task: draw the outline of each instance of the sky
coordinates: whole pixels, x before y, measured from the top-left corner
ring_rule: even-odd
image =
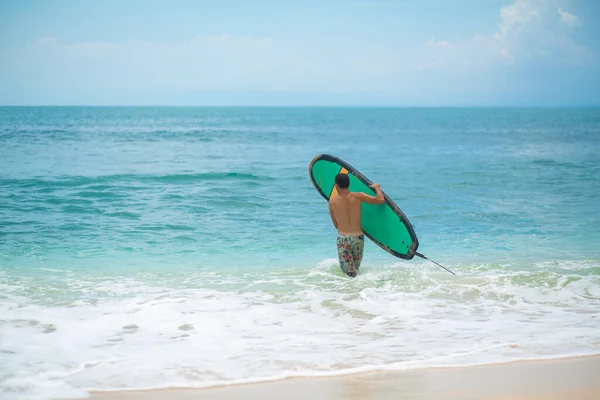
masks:
[[[189,105],[414,106],[600,106],[600,15],[600,0],[167,0],[88,0],[0,0],[0,105]]]

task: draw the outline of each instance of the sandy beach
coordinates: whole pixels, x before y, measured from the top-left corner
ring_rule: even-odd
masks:
[[[391,399],[430,399],[543,400],[556,400],[560,399],[583,400],[600,399],[600,356],[541,361],[528,361],[471,367],[426,369],[392,372],[378,372],[326,378],[298,378],[272,382],[201,389],[176,389],[145,391],[93,392],[91,400],[156,400],[160,399],[179,400],[201,399],[206,400],[269,399],[308,399],[321,400],[354,399],[376,400]]]

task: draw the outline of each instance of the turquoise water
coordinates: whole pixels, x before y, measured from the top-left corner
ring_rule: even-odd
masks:
[[[458,365],[600,353],[600,109],[170,108],[0,107],[0,389],[10,398],[81,397],[90,389],[124,389],[179,386],[196,387],[313,374],[335,374],[361,370],[410,368],[435,365]],[[398,260],[368,241],[361,274],[355,281],[343,276],[336,265],[335,234],[325,203],[308,179],[308,162],[320,152],[340,156],[376,183],[398,204],[414,226],[420,244],[419,251],[457,272],[456,278],[425,260]]]

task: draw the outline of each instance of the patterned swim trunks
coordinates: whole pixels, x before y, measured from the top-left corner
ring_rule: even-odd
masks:
[[[364,245],[364,235],[352,236],[342,235],[338,235],[337,240],[337,247],[340,267],[344,273],[352,277],[356,277],[362,260]]]

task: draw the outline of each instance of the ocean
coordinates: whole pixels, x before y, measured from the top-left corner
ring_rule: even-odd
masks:
[[[600,109],[454,108],[366,108],[4,107],[0,109],[0,394],[3,399],[85,398],[88,391],[210,386],[265,381],[297,376],[327,376],[369,371],[470,365],[600,354]],[[399,260],[367,240],[363,263],[358,278],[343,276],[336,262],[335,233],[325,201],[308,180],[308,163],[321,152],[341,157],[377,184],[405,212],[419,239],[419,251],[458,274],[454,276],[424,259]]]

